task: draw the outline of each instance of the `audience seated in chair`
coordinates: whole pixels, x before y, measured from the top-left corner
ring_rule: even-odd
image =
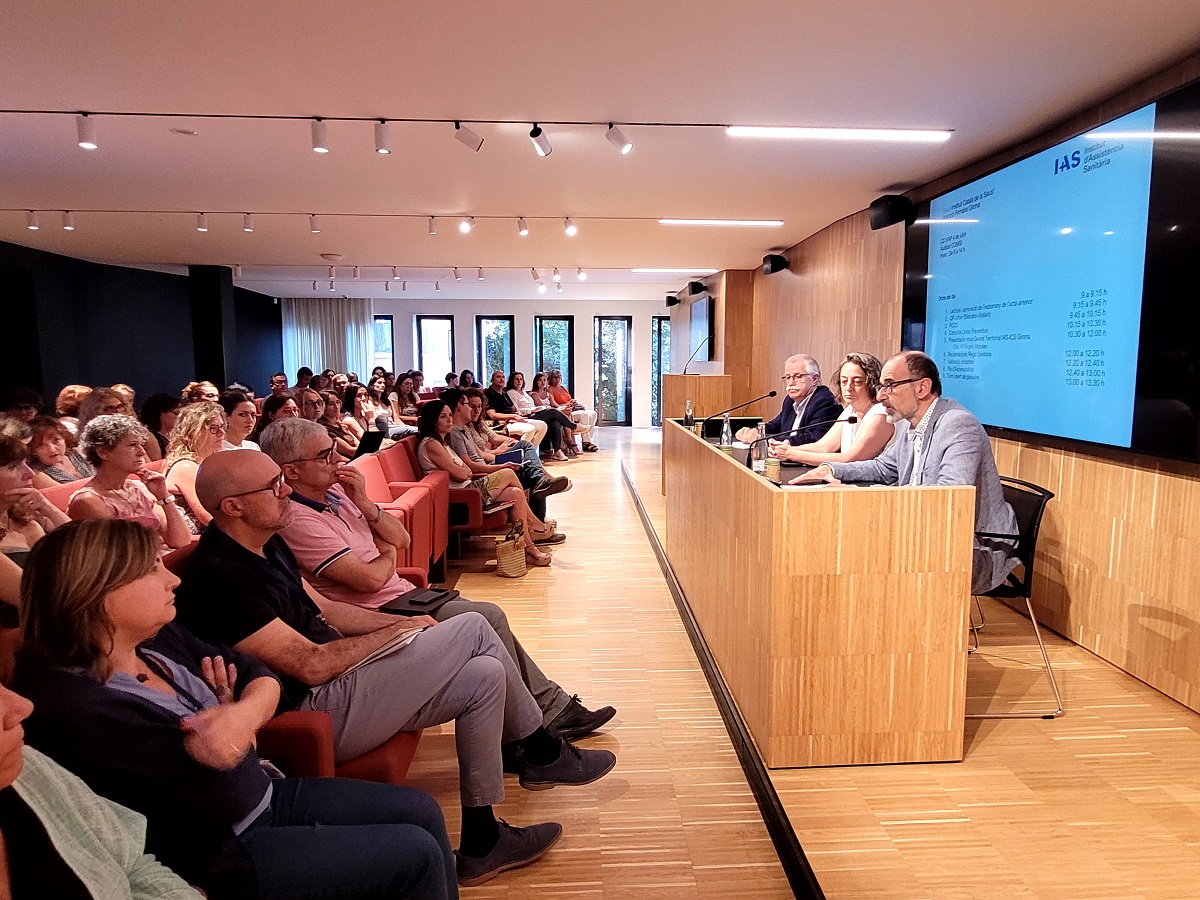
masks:
[[[324,412],[316,421],[324,427],[327,433],[336,443],[339,454],[346,458],[353,458],[359,444],[359,437],[344,424],[341,411],[342,399],[333,391],[326,391],[321,394],[324,404]]]
[[[505,386],[505,392],[516,412],[528,419],[544,422],[547,426],[547,433],[540,447],[543,457],[564,461],[568,458],[567,449],[575,456],[573,420],[557,408],[537,404],[525,389],[525,380],[522,372],[512,372]]]
[[[259,449],[258,445],[249,437],[256,430],[258,415],[254,401],[244,392],[229,389],[219,395],[218,403],[225,415],[225,433],[220,449],[224,450]]]
[[[226,435],[226,423],[224,411],[219,404],[201,400],[184,407],[178,418],[164,462],[163,473],[167,480],[167,488],[176,500],[176,505],[183,517],[191,534],[200,534],[211,518],[197,499],[195,491],[195,476],[201,462],[213,453],[221,451]]]
[[[501,742],[515,742],[525,754],[521,785],[534,789],[559,784],[587,784],[605,775],[616,762],[608,751],[580,751],[545,731],[541,713],[504,646],[483,617],[470,612],[438,624],[429,617],[397,617],[336,602],[305,590],[295,558],[277,533],[292,521],[292,504],[282,470],[263,453],[217,453],[202,464],[197,479],[197,494],[214,518],[185,566],[177,597],[181,620],[203,638],[257,657],[281,675],[288,707],[326,710],[332,718],[337,758],[356,757],[397,733],[455,720],[464,821],[457,866],[460,884],[479,884],[505,869],[534,861],[556,840],[562,829],[554,823],[517,829],[495,820],[491,806],[502,799]],[[330,467],[335,452],[332,441],[320,434],[325,447],[309,456],[290,459],[288,465]]]
[[[94,469],[75,448],[75,438],[59,420],[46,416],[38,416],[30,422],[31,436],[28,446],[30,453],[29,464],[35,475],[34,486],[39,488],[76,481],[94,475]]]
[[[176,623],[172,591],[179,580],[161,565],[153,532],[135,523],[105,520],[67,524],[43,541],[31,555],[23,589],[23,642],[13,686],[35,703],[25,728],[29,744],[81,777],[92,790],[147,817],[147,849],[213,898],[253,895],[282,899],[312,892],[328,897],[380,896],[402,884],[416,896],[456,897],[454,860],[440,811],[430,797],[412,789],[350,780],[271,778],[254,751],[255,734],[273,715],[280,695],[278,681],[265,666],[248,656],[203,643]]]
[[[79,424],[80,405],[82,401],[92,390],[89,386],[77,384],[71,384],[64,387],[59,393],[55,402],[55,411],[60,421],[73,436],[78,434]]]
[[[139,413],[139,418],[153,437],[153,441],[146,442],[147,457],[153,461],[164,458],[178,415],[184,403],[177,397],[163,393],[156,393],[147,398]]]
[[[598,418],[596,412],[586,408],[573,398],[562,382],[562,375],[560,369],[551,369],[547,374],[547,388],[554,403],[564,412],[570,415],[577,424],[582,443],[582,449],[586,452],[596,452],[598,448],[593,441],[594,431]]]
[[[34,485],[34,474],[28,464],[28,450],[20,441],[11,437],[0,435],[0,551],[20,565],[31,548],[46,534],[68,521],[67,517],[46,498]]]
[[[498,370],[492,373],[490,386],[484,391],[488,401],[487,416],[489,421],[505,429],[510,433],[517,434],[539,449],[549,429],[546,422],[534,419],[528,419],[518,413],[505,391],[506,380],[503,372]]]
[[[290,390],[279,393],[274,393],[264,399],[260,415],[255,430],[250,437],[257,444],[263,430],[276,419],[301,416],[299,406]]]

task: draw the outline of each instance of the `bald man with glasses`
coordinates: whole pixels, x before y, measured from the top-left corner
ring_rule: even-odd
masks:
[[[773,419],[765,423],[767,436],[779,436],[779,442],[797,445],[815,442],[826,434],[836,421],[842,410],[829,388],[821,384],[820,368],[816,360],[805,354],[795,354],[785,361],[782,382],[787,395],[783,402],[780,413]],[[737,439],[748,442],[758,437],[756,428],[749,427],[738,430]]]
[[[912,350],[892,357],[883,367],[877,397],[887,412],[888,421],[896,425],[895,439],[877,459],[844,463],[823,463],[791,483],[838,483],[847,481],[899,485],[971,485],[975,487],[975,531],[996,534],[1017,534],[1017,525],[1011,505],[1007,504],[987,435],[977,418],[954,400],[941,396],[940,374],[934,361],[924,353]],[[972,592],[979,595],[1002,583],[1019,562],[1013,554],[1014,541],[976,537],[973,557]]]

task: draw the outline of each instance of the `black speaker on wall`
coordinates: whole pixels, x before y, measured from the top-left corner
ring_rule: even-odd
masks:
[[[681,300],[677,294],[666,294],[666,306],[671,307],[680,304]]]
[[[690,281],[687,286],[687,290],[690,295],[697,295],[705,292],[706,288],[702,281]]]
[[[762,272],[763,275],[769,275],[777,272],[786,270],[788,267],[788,261],[785,256],[776,254],[770,254],[763,257]]]
[[[916,219],[916,208],[912,201],[902,195],[883,195],[871,203],[869,207],[870,230],[879,230],[901,222],[911,225]]]

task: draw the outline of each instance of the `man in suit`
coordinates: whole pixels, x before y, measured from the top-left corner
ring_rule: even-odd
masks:
[[[975,531],[1016,535],[1017,527],[1013,510],[1003,497],[1003,491],[986,432],[976,418],[953,399],[942,397],[940,377],[935,361],[922,352],[908,351],[891,358],[883,368],[877,397],[887,410],[888,420],[896,425],[895,440],[875,460],[845,463],[824,463],[796,481],[800,483],[848,481],[906,485],[973,485],[975,489]],[[975,538],[971,591],[977,595],[996,587],[1019,562],[1013,554],[1013,540]],[[904,523],[882,523],[885,527],[902,528]]]
[[[805,354],[796,354],[785,360],[783,380],[787,396],[778,415],[765,424],[767,436],[779,435],[781,440],[794,445],[811,443],[820,439],[832,426],[842,410],[829,388],[821,384],[820,368],[816,360]],[[755,428],[743,428],[736,434],[740,441],[753,441],[757,436]]]

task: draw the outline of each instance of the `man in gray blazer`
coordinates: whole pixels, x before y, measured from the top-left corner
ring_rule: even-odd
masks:
[[[878,399],[887,411],[888,420],[897,426],[894,440],[877,459],[845,463],[824,463],[795,481],[801,483],[848,481],[904,485],[973,485],[975,489],[975,531],[1016,535],[1017,527],[1013,510],[1003,497],[1003,491],[987,436],[979,421],[956,401],[941,396],[940,376],[933,360],[923,352],[907,351],[891,358],[883,367]],[[1014,542],[976,537],[973,557],[972,593],[984,593],[1001,583],[1018,562],[1013,553]]]

